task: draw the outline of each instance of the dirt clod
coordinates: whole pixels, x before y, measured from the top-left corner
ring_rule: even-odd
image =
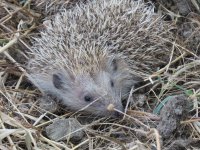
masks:
[[[72,118],[67,118],[69,119],[61,119],[57,120],[50,125],[46,127],[46,133],[49,138],[56,141],[60,141],[64,140],[69,139],[73,142],[75,142],[79,141],[83,138],[84,134],[84,131],[80,128],[82,127],[78,121],[76,119]]]
[[[177,96],[172,97],[168,102],[162,109],[160,114],[161,120],[157,128],[159,132],[163,138],[169,138],[172,134],[180,125],[180,121],[187,117],[187,98],[185,96],[181,95],[177,95]]]

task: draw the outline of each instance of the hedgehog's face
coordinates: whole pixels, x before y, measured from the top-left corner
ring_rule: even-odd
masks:
[[[123,108],[121,100],[124,95],[128,95],[131,87],[133,86],[135,81],[130,79],[132,79],[128,70],[127,65],[123,62],[116,59],[112,59],[105,63],[105,67],[102,67],[99,71],[95,73],[91,73],[79,74],[75,76],[70,75],[65,73],[57,73],[53,75],[53,84],[58,90],[60,97],[65,105],[74,110],[83,110],[92,114],[103,116],[107,116],[116,115],[120,113],[108,111],[108,107],[111,103],[114,107],[116,109],[123,111]]]

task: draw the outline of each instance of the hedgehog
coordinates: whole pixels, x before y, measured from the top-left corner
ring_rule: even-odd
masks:
[[[146,3],[141,0],[88,0],[87,3],[80,3],[72,8],[62,10],[56,14],[44,30],[40,32],[40,37],[35,37],[31,51],[31,58],[28,64],[27,68],[31,82],[44,94],[49,94],[58,99],[64,105],[72,111],[81,111],[100,116],[119,116],[119,111],[124,112],[124,107],[122,104],[122,100],[126,99],[130,92],[130,89],[134,89],[138,82],[154,72],[158,67],[168,63],[168,58],[171,52],[171,46],[169,41],[173,41],[173,35],[170,30],[174,27],[164,20],[162,16],[154,12],[154,5],[151,3]],[[116,111],[110,111],[108,108],[109,105],[114,106]]]
[[[69,9],[73,7],[75,5],[80,2],[82,2],[82,3],[86,1],[87,0],[35,0],[34,2],[33,0],[33,5],[37,6],[36,7],[35,9],[41,13],[45,16],[47,17],[51,17],[51,13],[52,15],[58,12],[62,9]]]

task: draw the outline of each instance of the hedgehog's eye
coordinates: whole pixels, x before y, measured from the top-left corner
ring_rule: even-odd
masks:
[[[93,97],[89,95],[85,95],[87,96],[84,96],[84,100],[87,102],[92,102],[93,101]]]
[[[110,80],[110,83],[111,87],[114,87],[114,83],[113,80]]]

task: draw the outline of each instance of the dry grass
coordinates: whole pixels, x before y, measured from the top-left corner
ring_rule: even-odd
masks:
[[[70,116],[70,113],[65,112],[60,115],[51,113],[44,110],[38,106],[38,97],[42,94],[28,82],[26,76],[25,65],[28,59],[27,53],[31,47],[30,38],[34,35],[38,34],[37,30],[42,28],[42,23],[41,18],[50,13],[55,11],[57,7],[51,7],[46,15],[43,9],[45,8],[44,1],[42,1],[36,5],[37,2],[34,3],[29,0],[25,1],[15,1],[7,0],[0,2],[0,93],[0,149],[7,150],[11,149],[16,150],[29,149],[54,149],[58,150],[63,149],[126,149],[130,150],[149,149],[155,148],[160,150],[169,145],[177,138],[174,134],[167,141],[162,139],[156,127],[160,118],[159,115],[153,114],[153,110],[156,108],[157,104],[161,102],[171,95],[186,94],[190,103],[190,114],[185,120],[181,121],[181,127],[186,130],[182,133],[184,138],[189,138],[193,140],[200,140],[200,119],[199,114],[200,98],[200,68],[199,49],[198,37],[200,40],[200,16],[196,14],[192,14],[180,25],[180,34],[182,39],[177,39],[173,43],[173,48],[168,64],[150,76],[146,80],[148,85],[153,85],[149,91],[142,107],[138,106],[134,106],[134,110],[128,108],[127,114],[124,114],[123,120],[116,120],[108,118],[95,119],[89,124],[83,126],[87,136],[78,144],[74,144],[70,141],[58,142],[48,139],[43,132],[45,127],[58,118],[66,118]],[[75,4],[76,0],[67,0],[64,7],[71,5],[70,1]],[[48,7],[54,6],[57,1],[51,1],[48,2]],[[174,56],[174,50],[180,50],[181,56]],[[174,23],[180,16],[167,12],[175,17]],[[191,33],[189,36],[182,36],[189,32],[188,27]],[[143,87],[131,91],[130,95],[138,90]],[[182,28],[185,24],[186,29]],[[21,4],[19,2],[26,2]]]

